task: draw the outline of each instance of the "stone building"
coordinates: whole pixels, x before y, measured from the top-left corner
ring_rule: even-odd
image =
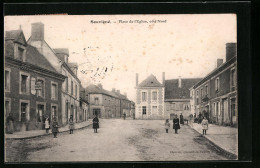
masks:
[[[124,95],[120,94],[119,90],[112,89],[112,91],[108,91],[104,89],[103,88],[101,84],[97,85],[89,85],[86,89],[86,93],[85,93],[88,98],[89,106],[89,117],[92,118],[96,115],[100,118],[121,118],[124,110],[129,111],[130,111],[131,106],[130,105],[131,100],[130,102]]]
[[[140,83],[138,83],[138,74],[136,74],[136,93],[135,114],[135,118],[138,119],[163,119],[165,118],[164,107],[164,72],[163,75],[163,84],[162,84],[157,80],[155,76],[151,74],[150,76]]]
[[[236,43],[226,43],[226,61],[224,64],[222,59],[217,59],[217,68],[216,68],[190,89],[192,93],[191,94],[195,105],[193,110],[198,114],[200,112],[208,112],[209,116],[209,119],[211,122],[223,125],[232,125],[236,126],[238,121],[237,102],[237,60]]]
[[[31,32],[31,36],[28,41],[28,44],[37,48],[38,52],[42,54],[49,62],[54,69],[61,74],[67,77],[62,84],[61,91],[62,95],[61,96],[61,108],[62,116],[61,120],[63,125],[67,125],[70,115],[73,115],[74,121],[79,121],[80,101],[80,96],[79,92],[81,83],[77,76],[77,72],[78,68],[76,63],[69,63],[69,50],[66,48],[54,49],[50,47],[44,38],[44,24],[38,22],[36,23],[32,23]]]
[[[56,117],[60,125],[62,121],[61,92],[62,84],[67,77],[61,74],[60,74],[38,50],[38,49],[26,42],[24,35],[22,30],[14,30],[5,32],[5,42],[4,46],[5,54],[5,71],[4,75],[5,91],[5,117],[12,113],[15,119],[14,126],[16,131],[20,131],[40,129],[44,129],[44,119],[47,114],[51,120]]]
[[[80,110],[79,117],[79,121],[84,121],[88,120],[89,116],[89,103],[88,103],[86,95],[85,97],[86,93],[85,95],[85,90],[86,89],[82,88],[80,90]]]

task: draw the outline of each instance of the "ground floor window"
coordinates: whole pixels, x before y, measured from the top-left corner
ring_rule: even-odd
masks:
[[[142,114],[145,115],[146,115],[146,106],[142,106]]]
[[[44,105],[40,104],[37,105],[36,114],[36,121],[39,122],[43,122],[44,107]]]
[[[235,110],[236,112],[235,107],[235,98],[232,98],[231,101],[231,112],[232,116],[236,116],[236,113]]]
[[[57,112],[58,108],[57,110],[57,105],[51,105],[51,110],[52,114],[51,112],[52,116],[52,119],[56,118],[57,121],[58,118],[58,113]]]
[[[28,103],[21,103],[20,119],[21,122],[26,122],[27,118],[26,116],[28,116],[26,114],[28,110]]]

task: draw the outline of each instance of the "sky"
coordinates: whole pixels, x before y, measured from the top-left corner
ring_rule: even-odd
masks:
[[[7,16],[4,19],[4,27],[5,31],[16,30],[21,26],[27,41],[31,33],[31,24],[37,22],[43,22],[45,31],[44,38],[51,48],[68,48],[70,53],[69,62],[75,62],[79,64],[78,75],[83,87],[93,84],[101,83],[104,89],[111,90],[114,88],[118,89],[122,94],[126,93],[129,99],[135,101],[136,72],[139,74],[139,83],[151,74],[155,75],[159,82],[162,82],[162,72],[165,72],[165,79],[188,78],[203,78],[210,72],[216,68],[216,59],[223,59],[225,63],[225,51],[226,43],[233,42],[237,42],[237,26],[235,14],[169,14],[165,15],[76,15],[72,16],[68,15]]]

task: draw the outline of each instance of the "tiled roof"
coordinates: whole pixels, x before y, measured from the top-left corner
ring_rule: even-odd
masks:
[[[86,87],[86,92],[87,94],[91,93],[102,94],[103,93],[102,89],[95,85],[92,84]]]
[[[177,79],[165,80],[165,99],[189,99],[190,97],[190,93],[189,89],[194,85],[199,82],[202,78],[190,78],[188,79],[181,79],[181,88],[179,88],[179,79]]]
[[[137,86],[139,87],[163,87],[163,86],[156,78],[152,73],[149,77],[148,77]]]
[[[5,40],[17,40],[22,32],[22,30],[13,30],[11,31],[6,31],[5,38]]]
[[[5,49],[4,47],[5,52],[5,56],[8,56],[14,58],[14,46],[13,41],[8,40],[6,41],[5,42]]]
[[[56,48],[54,49],[53,49],[56,54],[65,54],[69,55],[69,51],[68,48]]]
[[[36,48],[30,45],[27,45],[26,50],[27,50],[26,53],[26,62],[27,62],[40,67],[54,72],[57,72],[46,58],[40,53],[39,52]]]

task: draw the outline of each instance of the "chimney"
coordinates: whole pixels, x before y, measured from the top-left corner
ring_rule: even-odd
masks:
[[[125,92],[124,91],[124,96],[127,97],[127,93]]]
[[[181,88],[182,86],[181,76],[179,76],[178,83],[178,87]]]
[[[120,93],[120,90],[117,90],[117,93]]]
[[[19,26],[19,30],[22,30],[22,26],[20,24]]]
[[[103,89],[102,86],[103,85],[99,83],[97,86],[101,89]]]
[[[112,92],[116,92],[114,87],[113,89],[112,87]]]
[[[223,59],[217,59],[217,68],[221,66],[223,63]]]
[[[226,43],[226,62],[230,60],[232,58],[236,56],[237,56],[237,44],[235,43]]]
[[[136,74],[136,88],[138,85],[138,78],[139,74],[137,72]]]
[[[165,85],[165,72],[162,72],[162,84]]]
[[[44,40],[44,24],[40,22],[36,22],[38,23],[32,23],[31,26],[31,40],[34,41],[40,41]]]

